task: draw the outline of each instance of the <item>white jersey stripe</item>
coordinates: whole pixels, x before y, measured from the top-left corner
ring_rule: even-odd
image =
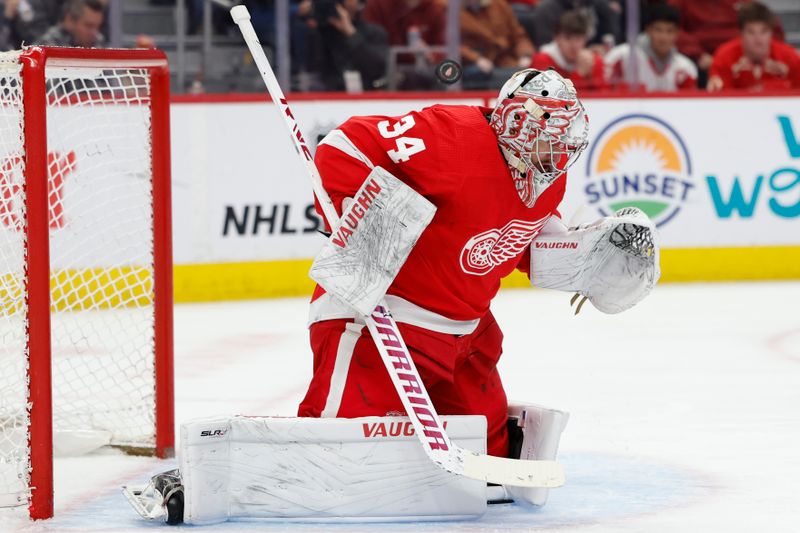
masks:
[[[325,406],[321,414],[321,418],[332,418],[337,416],[340,407],[353,353],[357,342],[360,337],[364,325],[356,323],[347,323],[345,328],[340,337],[328,394]]]
[[[338,129],[334,129],[325,136],[319,145],[328,145],[338,149],[350,156],[362,162],[371,169],[375,167],[375,166],[364,153],[360,151],[346,135],[345,133]]]
[[[649,91],[677,91],[682,83],[688,78],[697,79],[697,68],[689,58],[675,51],[670,54],[669,59],[665,64],[663,70],[659,70],[654,63],[643,50],[640,46],[633,46],[634,54],[638,71],[639,82]],[[630,66],[631,45],[623,43],[610,50],[604,57],[607,79],[613,83],[632,83],[632,73]],[[615,79],[615,71],[621,67],[622,79]]]
[[[396,322],[408,324],[419,327],[438,332],[456,335],[463,335],[472,333],[477,327],[480,319],[462,321],[450,319],[432,311],[423,308],[400,297],[392,295],[386,295],[385,298],[387,304],[391,310]]]
[[[408,324],[443,333],[457,335],[463,335],[472,333],[479,323],[479,319],[471,320],[455,320],[426,309],[400,297],[386,294],[385,298],[388,305],[396,322]],[[308,325],[321,321],[337,319],[355,319],[357,314],[351,307],[326,292],[310,304]]]

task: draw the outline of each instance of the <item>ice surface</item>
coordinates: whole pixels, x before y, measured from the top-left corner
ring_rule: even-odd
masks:
[[[552,491],[549,503],[538,511],[515,505],[492,506],[484,518],[476,522],[409,524],[303,524],[240,522],[192,530],[203,531],[471,531],[708,532],[800,532],[800,294],[800,282],[779,283],[664,285],[631,311],[615,316],[602,315],[587,304],[580,315],[572,317],[567,293],[523,290],[501,292],[493,308],[506,336],[501,367],[509,397],[557,407],[572,413],[559,454],[568,475],[567,486]],[[307,303],[303,298],[252,302],[177,306],[176,311],[177,420],[223,413],[292,415],[312,370],[306,328]],[[32,524],[9,510],[0,510],[0,531],[140,531],[168,528],[139,519],[119,491],[120,484],[144,482],[151,474],[174,466],[176,462],[123,456],[111,450],[85,457],[56,460],[56,519]]]

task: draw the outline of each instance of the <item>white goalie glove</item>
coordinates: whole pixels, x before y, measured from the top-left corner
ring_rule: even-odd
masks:
[[[647,296],[660,277],[659,258],[659,249],[655,227],[652,221],[639,209],[631,207],[619,210],[612,216],[603,218],[593,223],[568,229],[559,218],[552,217],[531,245],[531,281],[534,286],[578,293],[586,298],[600,311],[611,314],[627,310]]]

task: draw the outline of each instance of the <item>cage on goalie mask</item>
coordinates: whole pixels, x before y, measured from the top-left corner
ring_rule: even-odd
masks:
[[[499,145],[512,174],[516,190],[526,207],[532,207],[541,193],[568,169],[578,158],[588,143],[588,118],[571,81],[565,79],[555,71],[541,71],[527,69],[515,73],[502,88],[491,116],[491,125],[497,136]]]

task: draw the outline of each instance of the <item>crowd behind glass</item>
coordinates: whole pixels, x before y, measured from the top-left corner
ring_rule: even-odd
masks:
[[[640,33],[634,40],[625,43],[626,2],[619,0],[459,0],[460,58],[463,69],[463,89],[496,89],[519,68],[556,69],[583,91],[679,91],[688,89],[761,91],[800,88],[800,52],[785,42],[781,22],[766,4],[736,0],[665,0],[640,2]],[[444,86],[434,75],[434,66],[445,58],[447,0],[299,0],[290,2],[289,25],[292,90],[312,91],[441,90]],[[7,50],[30,44],[91,47],[106,46],[108,0],[1,0],[0,47]],[[275,48],[275,8],[273,0],[246,0],[256,31],[268,51]],[[211,22],[214,35],[233,35],[237,32],[224,7],[213,3]],[[202,33],[204,0],[186,0],[189,34]],[[156,38],[139,34],[136,47],[160,47]],[[175,0],[148,0],[152,5],[174,5]],[[196,80],[193,88],[203,90]]]

